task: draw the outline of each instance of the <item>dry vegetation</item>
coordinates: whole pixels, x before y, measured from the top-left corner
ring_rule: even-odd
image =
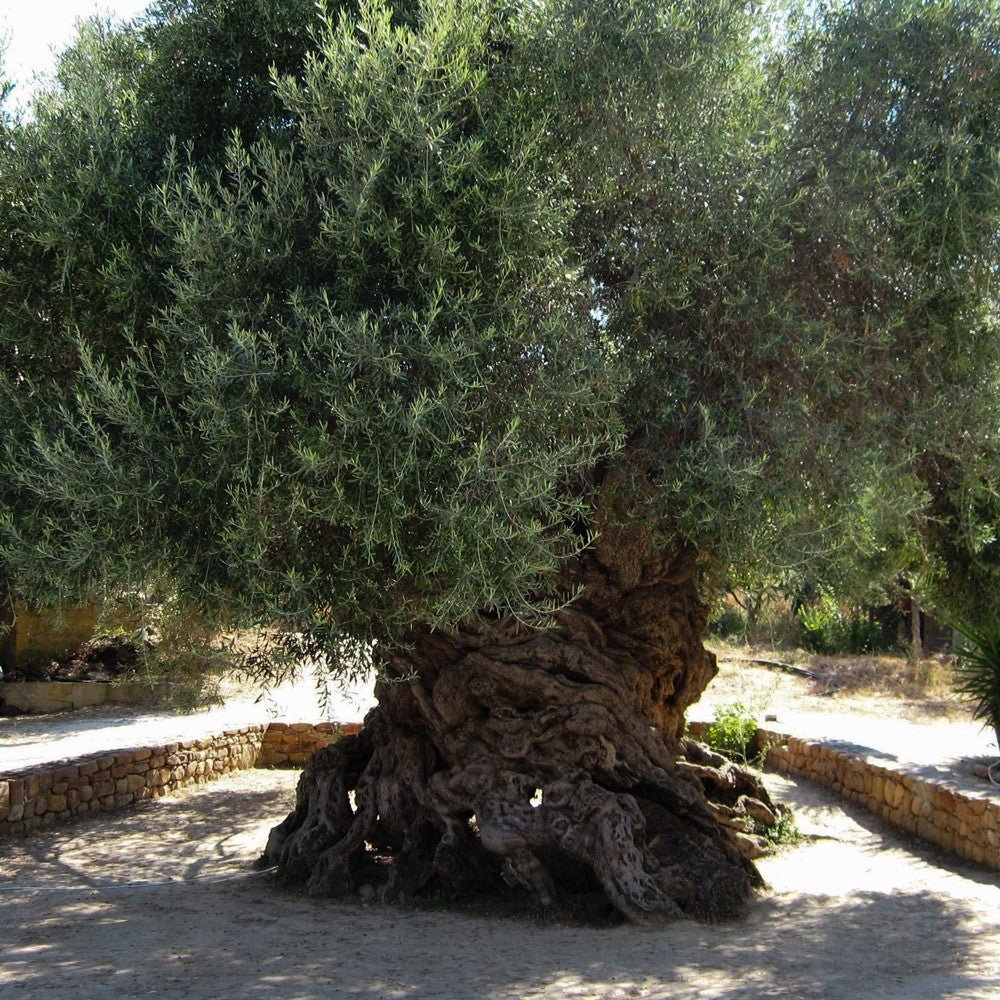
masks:
[[[713,648],[719,658],[720,670],[700,701],[709,708],[738,701],[762,713],[777,708],[805,711],[850,711],[863,715],[890,716],[915,721],[945,718],[959,720],[971,718],[968,709],[952,690],[952,657],[937,653],[918,662],[905,657],[888,655],[830,655],[714,643]],[[784,671],[780,668],[748,662],[754,660],[770,660],[809,670],[815,677],[808,677]]]

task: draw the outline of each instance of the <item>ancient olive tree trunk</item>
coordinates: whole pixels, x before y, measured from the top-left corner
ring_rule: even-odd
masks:
[[[735,915],[761,880],[750,858],[763,852],[753,824],[775,822],[774,808],[756,779],[682,737],[684,713],[715,673],[715,660],[700,643],[705,621],[691,556],[659,554],[641,532],[607,532],[569,571],[584,592],[548,631],[530,631],[508,620],[450,634],[422,631],[386,665],[390,677],[411,679],[378,685],[379,705],[368,714],[363,731],[315,754],[300,779],[296,809],[271,835],[264,858],[287,879],[305,880],[314,893],[340,894],[368,885],[387,901],[431,888],[465,891],[503,880],[523,887],[545,905],[576,894],[601,893],[629,919],[643,922],[686,915],[715,920]]]

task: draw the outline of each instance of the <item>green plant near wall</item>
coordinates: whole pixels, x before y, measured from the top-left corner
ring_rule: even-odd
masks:
[[[956,624],[955,628],[964,642],[956,649],[955,690],[971,702],[974,718],[993,729],[1000,748],[1000,620],[978,629]]]
[[[757,725],[754,710],[740,701],[717,708],[715,719],[709,726],[706,732],[705,741],[713,750],[732,760],[743,763],[748,763],[752,756],[752,746],[756,737]]]
[[[776,847],[784,847],[793,846],[801,841],[803,837],[797,826],[794,816],[790,810],[785,807],[780,811],[774,824],[763,827],[759,827],[754,831]]]

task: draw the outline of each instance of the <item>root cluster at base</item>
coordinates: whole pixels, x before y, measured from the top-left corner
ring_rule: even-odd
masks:
[[[411,898],[423,892],[475,893],[502,885],[518,887],[544,906],[598,897],[631,921],[645,923],[686,916],[713,921],[737,916],[762,880],[752,860],[766,850],[756,830],[775,824],[779,813],[757,777],[682,736],[684,712],[715,672],[715,661],[700,642],[704,614],[691,579],[665,560],[659,572],[625,586],[614,580],[590,581],[585,597],[546,631],[527,630],[512,621],[452,634],[421,630],[387,660],[378,699],[361,732],[314,754],[300,779],[295,810],[272,832],[263,858],[283,879],[305,883],[311,893],[337,895],[361,891],[387,901]],[[599,614],[616,583],[614,618]]]

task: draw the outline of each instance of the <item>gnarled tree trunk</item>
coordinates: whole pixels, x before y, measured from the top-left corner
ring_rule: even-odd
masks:
[[[421,630],[384,665],[390,680],[377,686],[378,706],[368,714],[363,731],[315,754],[300,779],[296,810],[272,832],[264,858],[286,878],[305,881],[314,893],[340,894],[369,884],[386,901],[435,887],[461,891],[487,885],[499,878],[524,887],[545,905],[576,893],[602,891],[613,906],[631,920],[646,922],[685,915],[714,920],[735,915],[761,880],[751,859],[763,852],[753,824],[775,822],[775,809],[754,777],[682,737],[683,716],[717,670],[714,658],[701,643],[707,613],[698,596],[692,556],[658,552],[642,530],[606,530],[567,571],[567,583],[584,586],[583,593],[548,631],[529,630],[508,619],[449,634]]]

